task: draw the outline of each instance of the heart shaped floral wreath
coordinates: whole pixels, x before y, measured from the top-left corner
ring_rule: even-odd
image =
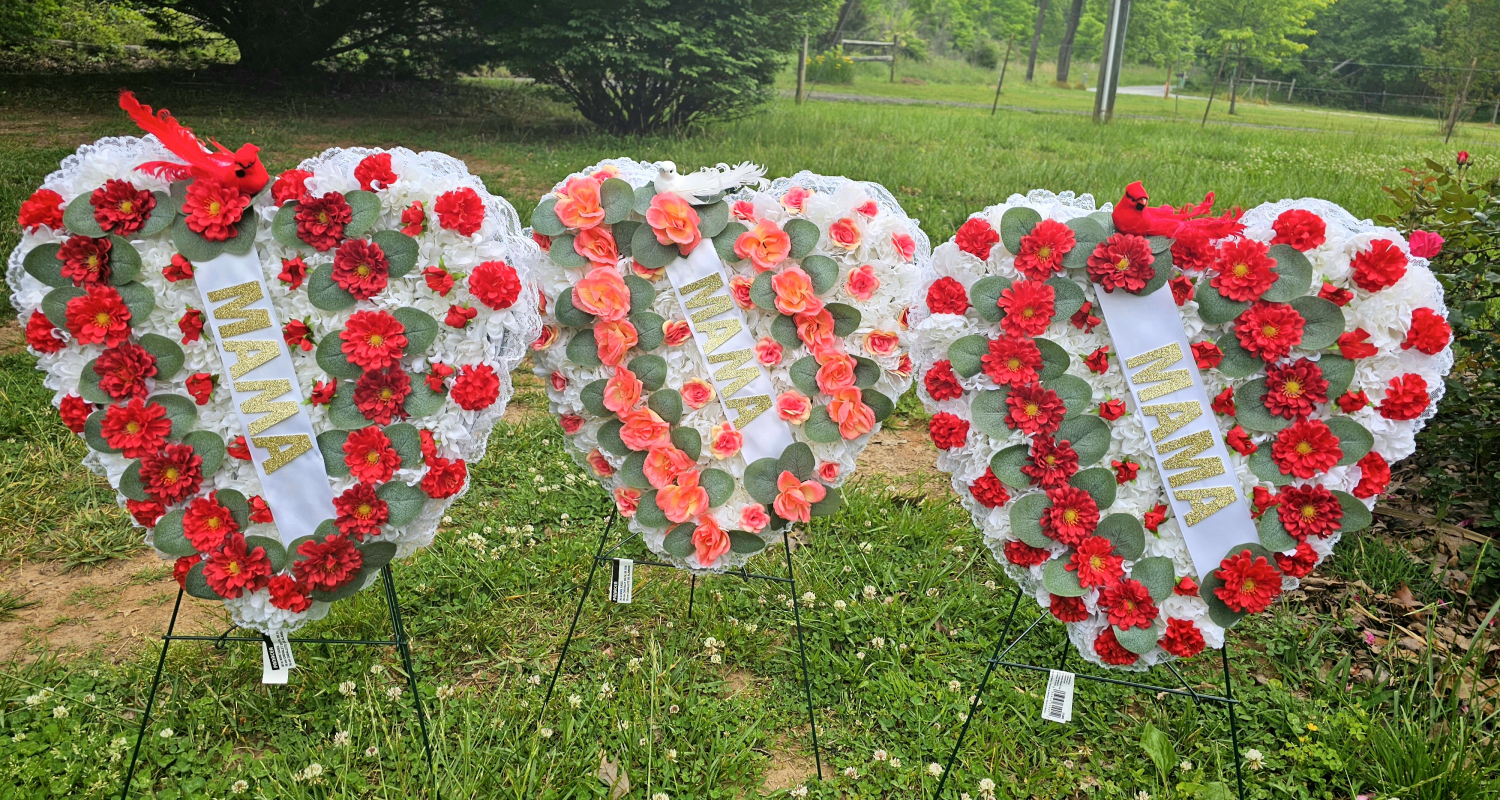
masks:
[[[778,539],[788,525],[838,510],[841,486],[855,469],[857,455],[912,381],[903,323],[928,255],[927,239],[886,190],[877,185],[803,172],[761,188],[738,188],[760,178],[760,168],[742,164],[678,176],[673,165],[612,158],[566,179],[545,197],[532,216],[534,234],[549,255],[534,268],[547,308],[544,332],[533,346],[533,360],[576,459],[591,470],[650,549],[685,570],[720,571],[733,568]]]
[[[516,212],[450,156],[404,150],[333,149],[271,180],[248,144],[250,164],[219,161],[167,115],[136,118],[157,136],[109,138],[81,147],[21,206],[22,241],[10,256],[7,275],[27,338],[66,425],[89,444],[85,465],[107,477],[151,545],[176,561],[175,578],[192,596],[222,600],[237,624],[263,631],[294,630],[373,581],[384,564],[430,543],[445,508],[467,489],[467,462],[483,456],[487,435],[511,395],[509,375],[539,328],[534,290],[516,268],[536,246],[522,235]],[[230,270],[226,256],[251,259],[249,280],[209,297],[229,301],[211,311],[199,290]],[[264,490],[265,477],[308,470],[313,479],[278,493]],[[269,436],[299,422],[312,425],[303,436]]]
[[[1224,632],[1246,614],[1260,612],[1328,557],[1341,536],[1364,528],[1390,479],[1390,463],[1412,454],[1415,434],[1435,411],[1452,358],[1442,288],[1398,231],[1357,220],[1335,204],[1309,199],[1267,204],[1237,219],[1202,217],[1212,202],[1185,210],[1145,209],[1144,202],[1096,212],[1092,197],[1036,191],[976,214],[936,250],[911,322],[921,399],[933,414],[930,430],[945,470],[995,556],[1024,591],[1065,624],[1079,653],[1094,663],[1133,669],[1223,646]],[[1161,451],[1177,445],[1158,435],[1187,417],[1141,417],[1100,305],[1101,289],[1138,296],[1170,291],[1212,411],[1211,416],[1227,445],[1229,482],[1237,488],[1238,514],[1258,517],[1251,536],[1200,575],[1153,457],[1153,436]],[[1163,469],[1189,466],[1206,439]],[[1133,381],[1153,366],[1132,360]]]

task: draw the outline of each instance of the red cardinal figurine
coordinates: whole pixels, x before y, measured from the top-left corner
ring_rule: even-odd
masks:
[[[246,143],[233,153],[216,141],[209,140],[219,152],[210,152],[190,129],[177,122],[165,108],[154,114],[151,108],[140,103],[131,91],[123,91],[119,103],[142,130],[156,136],[163,146],[187,163],[183,164],[165,161],[144,163],[136,169],[176,181],[187,178],[209,178],[228,186],[236,186],[243,194],[255,195],[269,182],[268,172],[260,160],[258,146]]]
[[[1121,232],[1146,236],[1158,235],[1176,238],[1195,234],[1213,240],[1241,233],[1244,227],[1239,221],[1242,212],[1237,208],[1220,217],[1202,217],[1212,211],[1214,194],[1209,192],[1203,202],[1197,206],[1185,205],[1179,210],[1169,205],[1147,207],[1148,195],[1142,184],[1138,181],[1130,184],[1111,215],[1117,229]]]

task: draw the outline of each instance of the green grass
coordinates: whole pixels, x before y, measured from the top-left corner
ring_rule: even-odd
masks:
[[[597,581],[552,707],[539,718],[544,686],[609,508],[607,497],[564,456],[559,428],[544,416],[496,427],[488,455],[433,546],[394,568],[431,722],[444,798],[597,798],[607,793],[595,776],[602,754],[627,770],[635,798],[755,798],[771,773],[795,776],[775,796],[811,773],[806,715],[786,594],[779,584],[722,577],[700,581],[694,617],[687,619],[688,581],[682,574],[642,569],[633,605],[609,606]],[[777,102],[761,114],[681,136],[622,141],[584,131],[575,115],[532,89],[504,83],[322,95],[287,92],[256,96],[209,83],[116,76],[0,84],[0,211],[10,218],[21,198],[78,143],[130,130],[109,103],[121,83],[231,145],[253,138],[276,170],[332,144],[398,144],[453,152],[522,210],[567,172],[613,154],[673,159],[683,166],[754,158],[778,175],[803,168],[884,182],[939,241],[971,211],[1037,185],[1115,195],[1128,180],[1146,179],[1157,197],[1180,202],[1211,189],[1243,206],[1301,193],[1331,198],[1366,216],[1384,209],[1378,187],[1420,156],[1447,153],[1439,142],[1367,133],[1318,138],[1295,132],[1122,119],[1105,129],[1068,115],[985,114],[966,109]],[[889,478],[869,475],[853,486],[842,514],[814,524],[794,558],[799,592],[815,595],[803,618],[827,782],[809,784],[815,797],[918,798],[936,787],[926,765],[945,759],[1011,602],[1006,580],[947,491],[888,490]],[[224,798],[244,779],[253,798],[430,798],[427,773],[395,656],[384,649],[300,648],[290,686],[262,687],[254,648],[187,644],[171,648],[166,687],[144,748],[138,796]],[[1393,645],[1374,653],[1345,594],[1289,600],[1239,628],[1231,639],[1244,748],[1264,754],[1264,768],[1247,770],[1248,798],[1338,799],[1400,792],[1415,783],[1492,789],[1496,765],[1466,739],[1456,759],[1440,735],[1467,711],[1391,702],[1401,696],[1454,696],[1449,665],[1415,661]],[[998,672],[965,746],[952,786],[977,798],[984,778],[1005,798],[1223,798],[1214,782],[1233,782],[1223,714],[1176,699],[1091,683],[1080,690],[1071,726],[1040,721],[1041,676]],[[157,655],[147,647],[119,662],[33,650],[0,669],[0,797],[107,797],[116,791]],[[0,565],[39,559],[82,564],[143,550],[105,483],[77,466],[85,449],[57,423],[31,357],[13,350],[0,363]],[[378,592],[364,592],[308,631],[313,635],[381,638],[390,632]],[[1338,557],[1384,566],[1387,581],[1412,580],[1399,559],[1350,537]],[[1046,623],[1012,655],[1046,665],[1063,651],[1057,627]],[[1184,665],[1192,686],[1210,689],[1220,680],[1220,662],[1208,654]],[[1349,682],[1350,668],[1368,665],[1390,676],[1387,682]],[[774,552],[757,558],[751,570],[775,575],[785,567]],[[532,389],[512,402],[534,410],[546,402]],[[1037,617],[1029,600],[1018,615],[1023,625]],[[920,421],[920,410],[906,398],[903,415]],[[8,251],[17,233],[7,225],[0,242]],[[1403,744],[1433,744],[1399,759]],[[169,581],[159,569],[138,578]]]

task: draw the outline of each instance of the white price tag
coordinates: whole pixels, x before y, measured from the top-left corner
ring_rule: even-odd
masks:
[[[628,604],[632,602],[633,594],[633,559],[614,559],[612,563],[612,573],[610,585],[610,601],[621,604]]]
[[[289,677],[289,673],[296,665],[292,653],[288,635],[282,630],[267,635],[266,639],[262,641],[263,671],[263,684],[287,684]]]
[[[1074,673],[1056,670],[1049,670],[1049,677],[1043,700],[1042,719],[1064,724],[1071,722],[1075,677]]]

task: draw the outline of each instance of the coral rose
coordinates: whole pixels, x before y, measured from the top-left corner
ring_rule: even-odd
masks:
[[[654,233],[659,244],[666,245],[676,245],[682,254],[690,254],[702,240],[699,230],[699,215],[687,201],[675,194],[664,192],[654,196],[646,213],[646,221]]]
[[[790,240],[788,234],[769,219],[760,219],[754,228],[740,235],[734,243],[734,249],[737,256],[742,259],[749,259],[757,271],[764,271],[772,269],[786,259],[790,250]]]

